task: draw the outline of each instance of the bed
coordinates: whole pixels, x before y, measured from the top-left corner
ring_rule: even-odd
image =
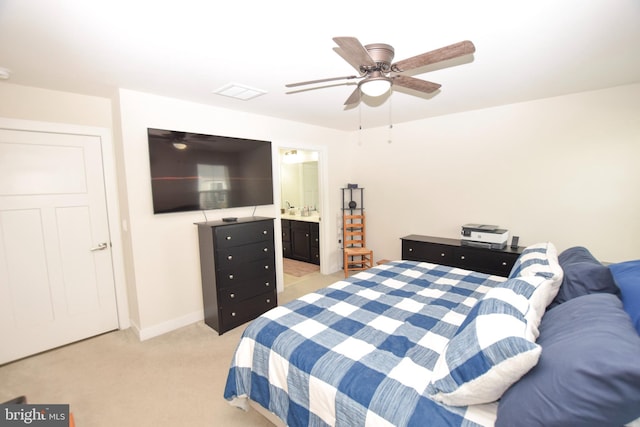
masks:
[[[576,247],[558,255],[555,246],[548,242],[526,247],[507,278],[440,265],[409,261],[393,261],[357,274],[271,310],[254,320],[244,331],[231,363],[223,396],[234,405],[246,409],[249,404],[259,405],[282,426],[500,426],[525,425],[626,425],[640,418],[640,365],[636,361],[640,352],[640,313],[627,296],[635,292],[640,265],[620,263],[620,285],[614,276],[615,266],[603,266],[586,248]]]

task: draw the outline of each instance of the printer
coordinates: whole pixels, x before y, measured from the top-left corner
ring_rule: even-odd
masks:
[[[462,226],[461,237],[461,245],[468,246],[472,246],[493,249],[503,249],[507,246],[507,242],[509,238],[509,234],[508,230],[499,228],[499,226],[482,224],[466,224]]]

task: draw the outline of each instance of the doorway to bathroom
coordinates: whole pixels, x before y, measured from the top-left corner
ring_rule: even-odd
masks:
[[[296,148],[281,148],[279,153],[281,208],[281,220],[283,240],[283,269],[285,276],[285,287],[289,283],[298,281],[309,274],[317,274],[320,270],[321,258],[320,254],[321,216],[320,180],[319,161],[320,155],[319,151]]]

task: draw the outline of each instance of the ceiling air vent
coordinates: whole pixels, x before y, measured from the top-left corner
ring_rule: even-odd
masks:
[[[257,97],[267,93],[267,92],[259,89],[253,88],[235,83],[231,83],[214,91],[215,94],[221,95],[237,99],[244,100],[249,100]]]

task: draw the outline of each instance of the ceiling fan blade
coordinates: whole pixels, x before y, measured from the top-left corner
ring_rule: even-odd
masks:
[[[353,37],[334,37],[333,40],[339,47],[339,49],[333,49],[350,64],[360,72],[363,72],[360,67],[363,66],[375,67],[376,63],[371,57],[365,47],[361,44],[357,38]]]
[[[392,65],[392,70],[395,72],[400,72],[422,67],[428,65],[470,54],[475,52],[475,45],[470,41],[464,41],[454,44],[399,61]]]
[[[415,90],[420,92],[427,93],[432,93],[439,89],[442,85],[435,83],[431,82],[404,75],[398,75],[393,77],[393,84],[399,86]]]
[[[360,68],[360,63],[347,56],[342,49],[338,47],[334,47],[333,50],[355,69],[360,73],[362,74],[362,70]]]
[[[328,84],[319,86],[309,87],[287,91],[286,90],[285,94],[292,94],[322,89],[334,87],[351,85],[355,85],[358,83],[352,82],[342,82],[344,83],[340,83]]]
[[[347,76],[343,77],[337,77],[320,79],[294,83],[287,84],[284,86],[289,87],[295,87],[304,85],[321,83],[331,81],[350,79],[358,78],[360,76]]]
[[[360,89],[358,86],[351,94],[347,99],[344,104],[345,105],[350,105],[358,103],[360,100],[361,94]]]

